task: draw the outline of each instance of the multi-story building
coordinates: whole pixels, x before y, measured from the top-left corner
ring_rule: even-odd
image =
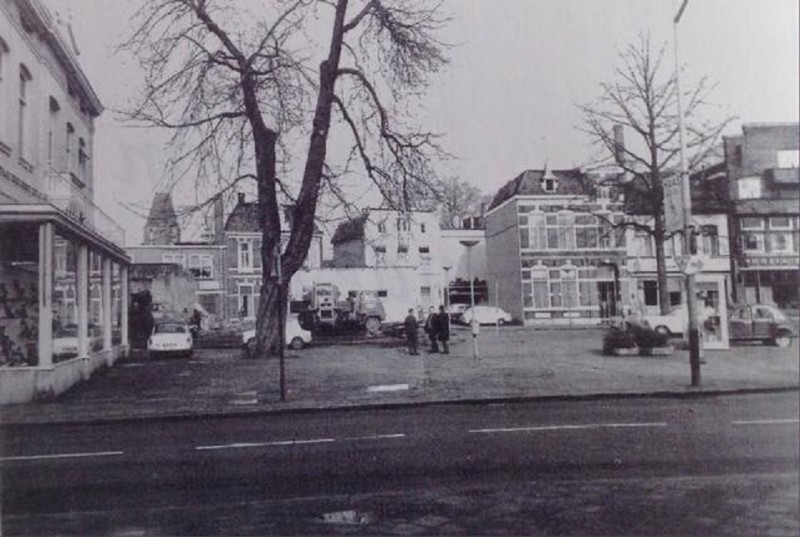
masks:
[[[729,187],[728,192],[731,206],[729,226],[732,247],[730,268],[733,282],[732,296],[735,301],[754,303],[772,303],[784,308],[797,309],[800,305],[798,290],[800,285],[800,170],[798,166],[800,143],[800,123],[753,123],[743,125],[741,135],[724,137],[725,164]]]
[[[37,396],[58,394],[102,365],[111,365],[127,348],[127,275],[129,260],[122,248],[125,232],[94,204],[95,179],[92,168],[96,119],[103,111],[102,105],[80,67],[69,42],[39,0],[0,0],[0,403],[22,402]]]
[[[597,189],[597,195],[587,196],[586,182],[594,180],[594,175],[577,169],[565,170],[525,170],[499,190],[485,215],[486,237],[486,257],[490,303],[495,303],[526,324],[589,324],[616,315],[620,297],[628,294],[626,242],[626,229],[612,227],[625,219],[621,199],[608,188]]]
[[[226,316],[231,317],[252,318],[256,317],[262,277],[261,254],[262,234],[258,212],[258,202],[247,202],[244,193],[239,193],[237,203],[224,223],[224,243],[226,250],[224,267],[226,306]],[[316,269],[322,267],[322,232],[315,231],[303,268],[307,270]],[[281,214],[282,248],[287,244],[291,226],[290,210],[287,206]]]

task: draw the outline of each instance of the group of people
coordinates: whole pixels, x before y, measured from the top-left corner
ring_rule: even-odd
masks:
[[[449,354],[449,341],[450,329],[449,316],[445,311],[444,306],[440,306],[438,314],[431,305],[424,327],[424,331],[428,336],[430,343],[430,353],[440,353],[439,346],[441,344],[443,354]],[[414,314],[414,309],[410,308],[404,324],[409,353],[411,355],[418,355],[418,326],[417,319]]]

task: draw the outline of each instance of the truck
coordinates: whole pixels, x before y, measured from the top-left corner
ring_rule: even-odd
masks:
[[[344,299],[338,287],[331,283],[315,283],[308,288],[304,290],[302,303],[299,309],[299,319],[302,327],[313,332],[324,330],[336,331],[346,329],[364,328],[369,333],[373,335],[379,333],[381,325],[386,316],[382,302],[375,291],[365,290],[359,290],[349,291]]]

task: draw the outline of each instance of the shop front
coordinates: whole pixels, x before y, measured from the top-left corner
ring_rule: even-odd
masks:
[[[86,380],[98,368],[113,365],[128,349],[127,316],[128,259],[123,250],[92,229],[44,206],[17,206],[3,206],[0,215],[0,404],[11,404],[55,396],[82,380]]]

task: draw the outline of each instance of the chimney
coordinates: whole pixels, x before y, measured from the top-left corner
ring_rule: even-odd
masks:
[[[237,194],[238,198],[238,204],[244,204],[245,202],[245,193],[240,192]]]
[[[613,127],[614,149],[614,155],[616,163],[621,166],[624,165],[625,160],[624,148],[625,150],[624,133],[623,126],[620,124],[615,124]]]
[[[223,198],[221,194],[215,198],[213,209],[213,239],[215,244],[223,244],[224,209]]]

